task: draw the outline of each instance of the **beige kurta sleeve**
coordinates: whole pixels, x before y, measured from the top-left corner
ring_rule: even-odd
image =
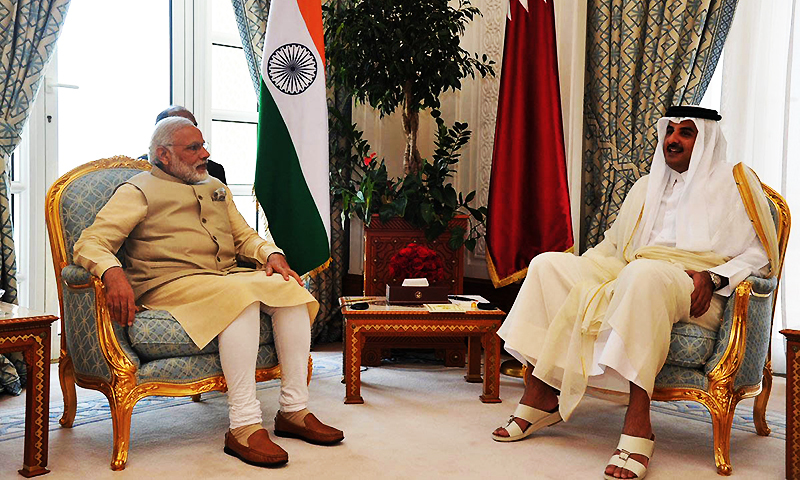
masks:
[[[226,200],[227,208],[231,226],[231,230],[237,255],[244,258],[255,261],[265,265],[270,254],[275,253],[284,253],[272,240],[270,235],[269,240],[263,239],[253,230],[242,216],[236,207],[232,199],[233,195],[227,187],[228,193]]]
[[[93,224],[84,230],[74,247],[73,262],[86,269],[95,276],[102,278],[103,273],[110,268],[122,265],[115,254],[131,232],[145,217],[147,213],[147,204],[143,193],[137,188],[129,184],[122,184],[99,212]]]

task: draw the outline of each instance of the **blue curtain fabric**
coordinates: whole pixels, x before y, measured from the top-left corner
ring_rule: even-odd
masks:
[[[656,143],[655,124],[670,105],[700,103],[719,59],[730,27],[738,0],[667,0],[659,2],[644,0],[590,0],[588,6],[586,72],[584,104],[584,171],[583,212],[581,251],[598,243],[606,229],[612,224],[629,189],[638,178],[647,173]]]
[[[342,318],[337,301],[342,293],[342,280],[345,273],[345,254],[349,238],[341,220],[341,207],[340,202],[331,201],[331,262],[328,268],[307,280],[306,286],[320,303],[320,310],[312,327],[312,342],[317,343],[337,341],[342,339]],[[233,7],[249,70],[257,96],[260,88],[260,72],[270,0],[232,0]],[[328,103],[335,106],[350,119],[350,97],[329,89]],[[332,153],[340,140],[334,132],[330,132],[329,141]]]
[[[68,10],[70,0],[0,0],[0,155],[3,161],[0,167],[0,287],[5,291],[1,300],[17,304],[16,264],[9,197],[9,173],[5,163],[19,143],[22,131],[31,109]],[[20,353],[0,357],[0,391],[18,395],[25,380],[25,365]]]
[[[248,67],[257,98],[259,96],[260,82],[260,68],[266,31],[266,26],[271,0],[232,0],[235,15]]]

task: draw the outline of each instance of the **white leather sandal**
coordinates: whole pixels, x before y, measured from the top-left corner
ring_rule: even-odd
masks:
[[[499,436],[493,432],[492,437],[495,441],[504,442],[509,442],[521,440],[529,436],[536,431],[548,426],[556,424],[562,421],[558,410],[552,413],[547,412],[519,403],[514,413],[510,418],[507,424],[501,427],[505,429],[509,435],[508,437]],[[523,431],[514,420],[514,418],[521,418],[531,424]]]
[[[650,439],[622,434],[617,448],[620,452],[612,456],[608,464],[620,467],[635,474],[637,479],[642,480],[646,475],[647,471],[647,467],[640,462],[630,457],[630,455],[637,454],[642,455],[648,458],[648,465],[653,453],[655,436]],[[604,473],[605,480],[620,480],[615,477]]]

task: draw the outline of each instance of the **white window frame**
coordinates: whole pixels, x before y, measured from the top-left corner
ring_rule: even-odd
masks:
[[[173,104],[182,105],[192,111],[206,140],[213,146],[215,141],[213,137],[212,120],[222,121],[258,123],[258,113],[233,111],[212,108],[211,94],[212,90],[212,77],[211,46],[213,42],[228,44],[240,44],[240,39],[228,38],[213,35],[210,18],[211,10],[210,2],[219,0],[173,0],[173,19],[184,15],[183,31],[178,32],[173,25],[173,40],[182,37],[186,46],[185,52],[181,52],[175,40],[173,44],[173,58],[183,58],[183,64],[178,66],[173,61]],[[248,184],[229,184],[228,186],[235,197],[247,197],[253,195],[253,183]],[[265,235],[264,222],[259,221],[257,227],[259,234]],[[202,72],[192,78],[185,72]],[[241,212],[246,218],[250,218],[250,212]],[[228,169],[237,167],[229,164]],[[246,88],[253,88],[248,84]]]

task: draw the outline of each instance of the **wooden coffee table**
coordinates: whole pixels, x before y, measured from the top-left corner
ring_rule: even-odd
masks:
[[[505,316],[504,311],[471,309],[465,312],[453,313],[431,313],[423,306],[399,306],[387,305],[383,302],[371,303],[366,311],[349,308],[354,297],[341,297],[340,302],[345,321],[343,370],[346,390],[345,404],[364,404],[360,391],[361,383],[360,379],[362,347],[367,339],[383,339],[409,336],[420,337],[468,337],[468,353],[466,382],[481,382],[481,344],[484,352],[483,394],[478,398],[485,403],[500,403],[499,391],[500,339],[496,334]]]
[[[50,362],[50,326],[58,317],[16,306],[0,301],[0,354],[22,350],[27,368],[25,434],[24,443],[23,468],[18,471],[22,476],[29,477],[48,473],[47,465],[48,457]]]

